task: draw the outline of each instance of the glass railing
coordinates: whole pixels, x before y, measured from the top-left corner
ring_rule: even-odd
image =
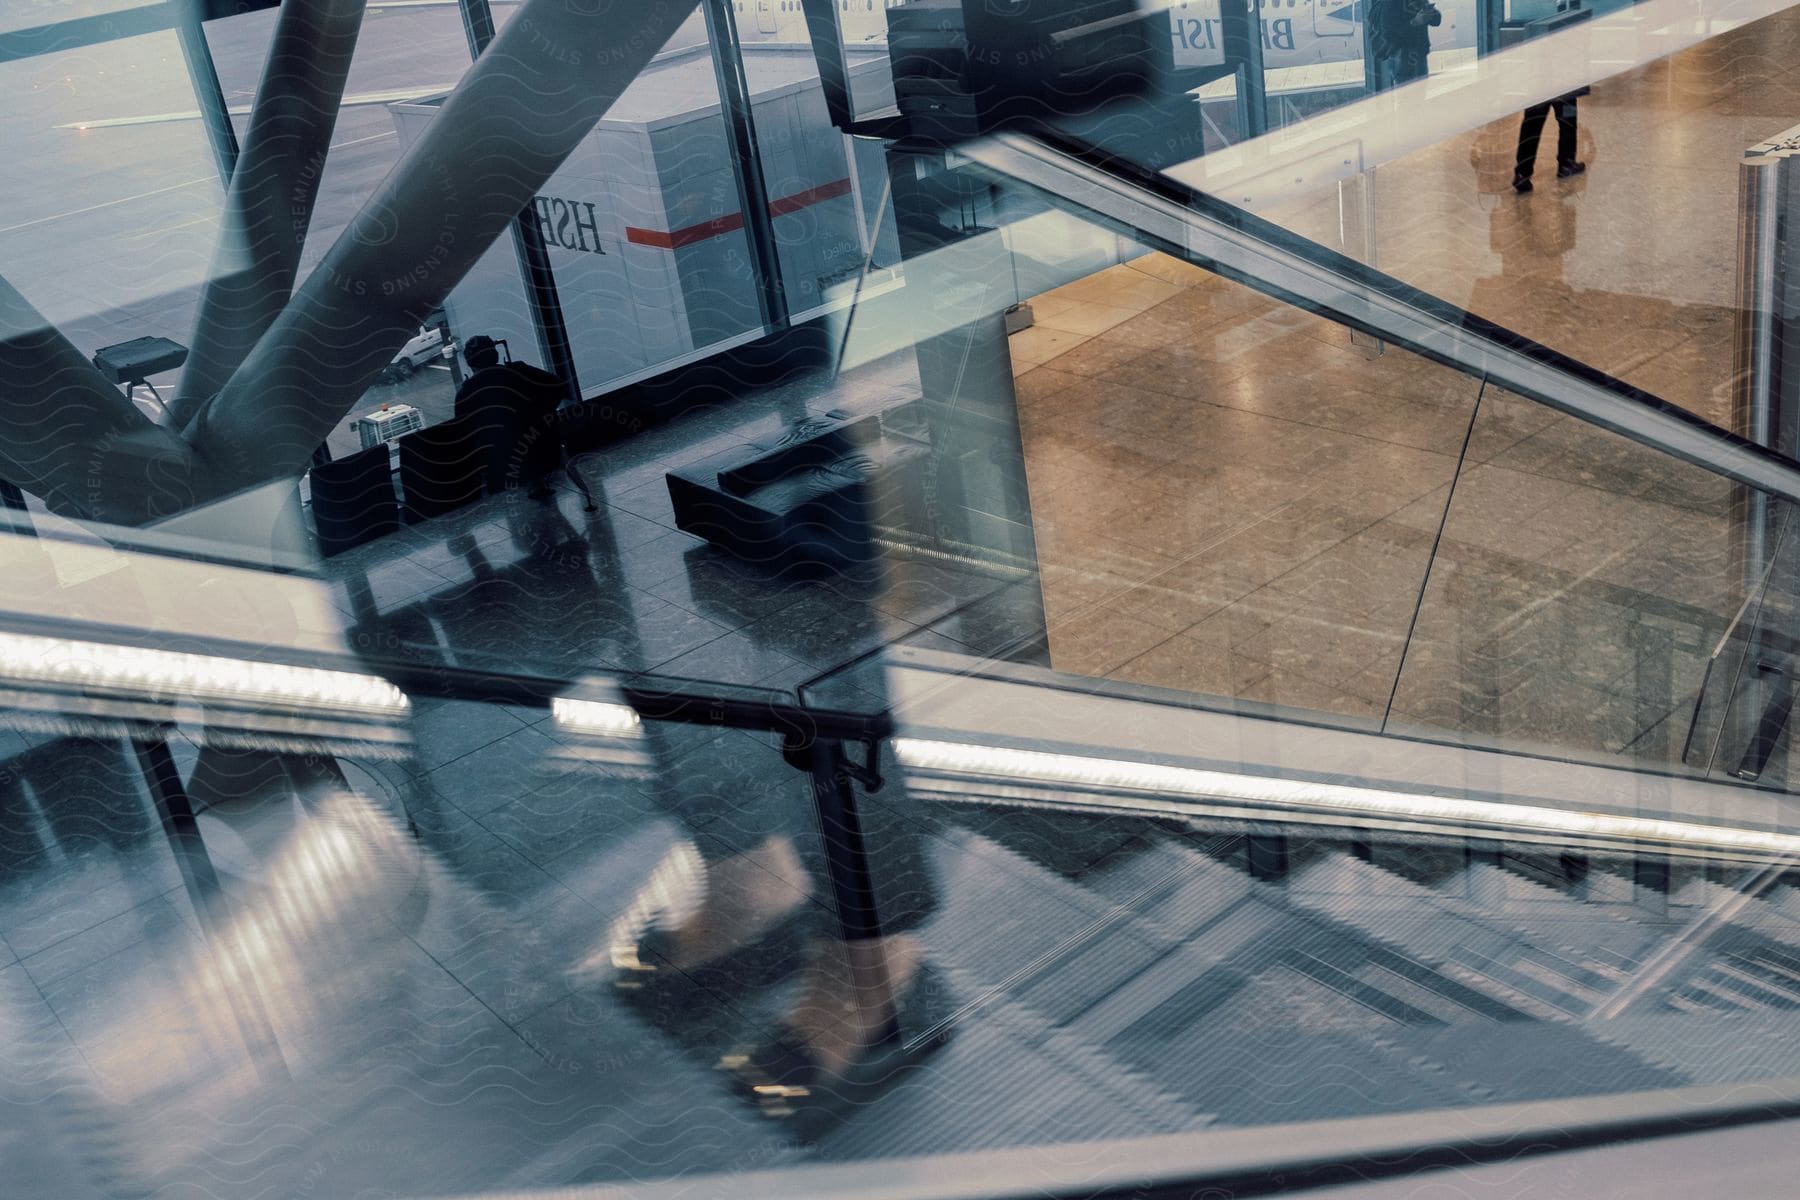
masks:
[[[1754,598],[1800,472],[1787,460],[1554,351],[1248,215],[1178,191],[1076,148],[1018,139],[968,148],[967,157],[896,147],[894,173],[923,178],[915,204],[898,206],[909,288],[869,298],[847,318],[840,369],[844,385],[916,345],[928,504],[889,507],[884,543],[1024,573],[989,590],[1041,596],[1044,638],[1033,661],[1060,674],[1169,690],[1238,711],[1280,711],[1349,728],[1685,774],[1694,764],[1689,726],[1735,669],[1712,660]],[[949,603],[924,629],[978,656],[994,653]],[[973,485],[988,488],[975,513],[950,511],[942,498]],[[1023,638],[1029,622],[1015,602],[1011,633]],[[909,241],[906,220],[929,232]],[[937,299],[921,308],[917,283]]]
[[[1791,629],[1793,530],[1790,510],[1784,508],[1774,514],[1760,543],[1771,548],[1745,561],[1745,570],[1757,581],[1736,618],[1709,655],[1705,681],[1691,713],[1684,743],[1684,761],[1713,775],[1787,790],[1788,724],[1791,711],[1792,640],[1785,630]]]
[[[1800,1000],[1800,848],[1753,789],[1423,743],[1384,759],[1367,735],[1000,663],[981,669],[940,647],[871,655],[789,693],[641,675],[555,674],[473,651],[405,642],[346,657],[307,634],[250,649],[221,630],[169,628],[157,649],[128,645],[103,623],[50,614],[6,630],[6,829],[0,1075],[31,1194],[139,1194],[179,1188],[446,1195],[720,1173],[1291,1125],[1485,1107],[1626,1097],[1781,1081],[1798,1073],[1789,1025]],[[152,607],[158,582],[183,564],[111,550],[111,582],[85,592],[66,553],[62,589],[94,614],[129,578]],[[298,614],[319,584],[212,564],[213,586]]]

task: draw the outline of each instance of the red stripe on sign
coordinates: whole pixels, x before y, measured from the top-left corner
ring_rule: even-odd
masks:
[[[848,177],[809,189],[771,202],[769,208],[772,216],[781,216],[811,205],[848,194],[852,187]]]
[[[727,216],[668,232],[632,227],[626,229],[627,240],[633,243],[671,249],[683,247],[741,229],[744,222],[740,213],[734,213]]]
[[[636,244],[668,249],[680,248],[737,231],[743,227],[742,214],[733,214],[667,232],[637,227],[626,227],[625,234],[627,241]],[[769,209],[772,216],[781,216],[821,202],[848,194],[851,190],[850,180],[845,178],[814,187],[770,202]]]

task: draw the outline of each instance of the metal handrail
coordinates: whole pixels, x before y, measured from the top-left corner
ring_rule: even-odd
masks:
[[[1405,1178],[1426,1171],[1514,1161],[1580,1149],[1800,1117],[1800,1078],[1471,1107],[1138,1138],[791,1168],[643,1184],[608,1185],[487,1195],[481,1200],[683,1200],[728,1195],[741,1200],[1182,1200],[1203,1195],[1242,1197],[1286,1194],[1313,1187]]]
[[[1043,130],[997,134],[959,147],[957,152],[1005,182],[1028,188],[1049,204],[1281,300],[1498,386],[1695,466],[1776,496],[1800,502],[1800,462],[1711,424],[1678,406],[1242,209],[1067,135]]]

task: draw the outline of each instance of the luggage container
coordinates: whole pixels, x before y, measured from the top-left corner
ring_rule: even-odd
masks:
[[[535,204],[566,320],[582,392],[591,397],[763,335],[753,268],[708,46],[701,45],[658,55],[538,194]],[[884,195],[880,158],[831,127],[810,47],[755,44],[743,55],[790,318],[800,322],[846,303],[866,260],[887,267],[899,258],[890,218],[877,220]],[[521,348],[537,345],[512,238],[499,239],[443,305],[457,338],[484,333]],[[390,104],[403,148],[412,146],[443,103],[443,96]],[[890,92],[884,52],[869,48],[849,54],[852,76]]]

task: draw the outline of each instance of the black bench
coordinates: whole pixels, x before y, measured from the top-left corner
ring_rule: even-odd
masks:
[[[924,468],[929,449],[920,441],[886,431],[882,413],[861,416],[835,411],[796,423],[777,436],[732,448],[666,475],[677,526],[748,561],[789,569],[842,570],[868,561],[873,556],[875,531],[883,527],[922,529]]]
[[[322,555],[333,555],[399,530],[400,518],[387,445],[382,443],[337,460],[315,465],[310,472],[312,514]]]

